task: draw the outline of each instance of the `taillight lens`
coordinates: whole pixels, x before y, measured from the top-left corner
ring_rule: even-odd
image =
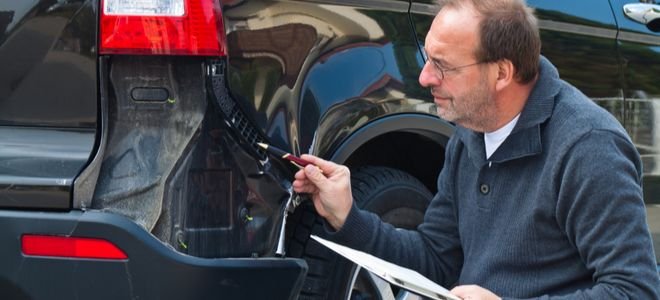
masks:
[[[58,257],[79,258],[124,260],[128,258],[124,252],[112,243],[102,239],[61,236],[37,235],[23,235],[21,239],[23,254],[33,256],[45,256]]]
[[[220,6],[217,0],[101,0],[100,36],[100,54],[134,54],[222,56],[226,55],[225,46],[225,38]]]

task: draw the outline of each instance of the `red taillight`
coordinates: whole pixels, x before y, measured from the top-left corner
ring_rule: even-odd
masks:
[[[136,1],[116,0],[101,0],[100,36],[100,54],[137,54],[221,56],[225,56],[225,38],[220,6],[217,0],[173,0],[169,1],[151,0]]]
[[[109,259],[124,260],[128,258],[123,251],[113,244],[105,240],[99,239],[75,237],[40,235],[23,235],[21,239],[22,245],[22,251],[24,255],[39,256],[48,256],[59,257],[80,258]]]

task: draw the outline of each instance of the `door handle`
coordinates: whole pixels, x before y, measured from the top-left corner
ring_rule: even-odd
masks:
[[[650,23],[656,20],[660,19],[660,5],[654,4],[638,3],[633,4],[627,4],[623,6],[623,10],[625,15],[632,20],[645,25],[650,25]]]

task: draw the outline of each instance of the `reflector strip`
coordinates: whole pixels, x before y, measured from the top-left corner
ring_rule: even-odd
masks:
[[[74,237],[59,236],[37,235],[23,235],[21,239],[22,245],[22,250],[23,254],[33,256],[45,256],[58,257],[81,258],[104,259],[124,260],[129,258],[123,251],[113,244],[105,240],[101,239]]]
[[[104,54],[174,55],[224,56],[226,51],[225,38],[220,6],[217,0],[143,0],[139,1],[127,0],[102,0],[101,7],[99,53]]]
[[[184,0],[104,0],[103,11],[105,15],[125,15],[148,16],[183,16],[185,12],[184,5]]]

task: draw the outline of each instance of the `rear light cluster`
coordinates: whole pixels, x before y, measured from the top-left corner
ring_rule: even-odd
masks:
[[[30,256],[40,256],[70,258],[101,259],[120,260],[125,260],[129,257],[123,251],[113,244],[108,241],[101,239],[79,237],[40,235],[23,235],[21,238],[22,254]]]
[[[100,54],[132,54],[222,56],[226,55],[224,28],[220,6],[217,0],[101,0],[100,35]]]

